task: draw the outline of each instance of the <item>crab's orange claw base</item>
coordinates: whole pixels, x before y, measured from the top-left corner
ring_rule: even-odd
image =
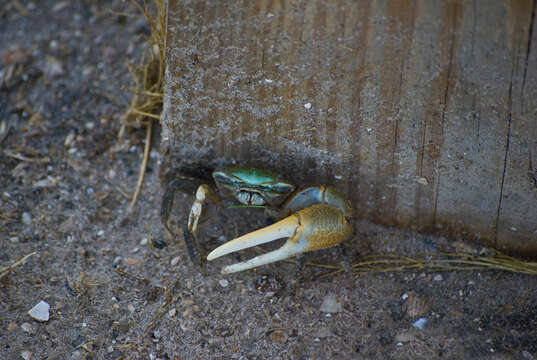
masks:
[[[224,267],[221,273],[231,273],[245,270],[291,257],[301,253],[335,246],[351,235],[352,227],[341,211],[336,207],[325,204],[314,204],[274,224],[230,241],[212,251],[206,258],[210,261],[227,254],[286,237],[290,239],[279,249],[253,258],[243,262]]]

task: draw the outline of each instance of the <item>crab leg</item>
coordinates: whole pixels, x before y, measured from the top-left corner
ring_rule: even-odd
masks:
[[[337,207],[325,204],[315,204],[300,211],[274,224],[237,238],[217,248],[210,253],[207,258],[210,261],[227,254],[285,237],[289,238],[283,246],[276,250],[253,258],[243,262],[224,267],[221,273],[230,273],[249,269],[266,264],[282,260],[304,252],[330,247],[338,244],[351,234],[352,228],[343,214]]]

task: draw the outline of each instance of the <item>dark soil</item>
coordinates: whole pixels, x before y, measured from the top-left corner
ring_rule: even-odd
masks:
[[[320,279],[321,269],[282,262],[243,273],[225,276],[218,274],[222,265],[238,261],[238,254],[208,265],[202,271],[191,264],[181,241],[170,239],[160,223],[159,209],[162,190],[158,177],[159,155],[157,137],[140,199],[132,212],[128,211],[130,200],[125,196],[134,193],[143,150],[144,129],[130,131],[118,140],[119,119],[131,96],[123,87],[133,86],[125,61],[139,59],[149,27],[141,17],[125,17],[121,12],[137,13],[125,1],[18,1],[0,2],[0,266],[8,266],[29,253],[37,253],[0,280],[0,359],[19,359],[29,351],[34,359],[358,359],[365,358],[422,359],[444,358],[449,359],[537,359],[537,278],[501,271],[385,273],[356,276],[349,272]],[[445,239],[420,235],[409,231],[385,228],[360,220],[355,236],[342,247],[306,255],[306,259],[326,263],[353,263],[364,251],[410,253],[439,251],[453,244]],[[265,223],[264,215],[234,209],[223,214],[211,209],[217,215],[204,224],[202,251],[212,250],[222,236],[228,239]],[[43,299],[51,306],[49,321],[34,321],[26,312]],[[180,224],[193,199],[180,195],[173,215]],[[412,325],[419,317],[428,321],[422,330]]]

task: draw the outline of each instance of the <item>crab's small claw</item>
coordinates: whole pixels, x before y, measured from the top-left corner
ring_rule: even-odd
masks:
[[[266,264],[282,260],[304,252],[335,246],[352,234],[352,227],[341,211],[336,207],[325,204],[316,204],[299,211],[284,219],[274,224],[250,233],[230,241],[213,250],[206,258],[210,261],[227,254],[286,237],[290,239],[278,249],[243,262],[224,267],[221,273],[231,273],[249,269]]]

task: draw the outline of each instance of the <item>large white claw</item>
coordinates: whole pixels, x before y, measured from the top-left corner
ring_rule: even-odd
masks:
[[[352,228],[343,215],[336,207],[325,204],[316,204],[300,211],[274,224],[242,236],[222,245],[211,252],[207,257],[209,261],[240,250],[276,240],[281,238],[288,237],[288,241],[278,249],[243,262],[227,266],[223,269],[221,273],[231,273],[249,269],[266,264],[282,260],[307,251],[330,247],[338,244],[351,234]]]

